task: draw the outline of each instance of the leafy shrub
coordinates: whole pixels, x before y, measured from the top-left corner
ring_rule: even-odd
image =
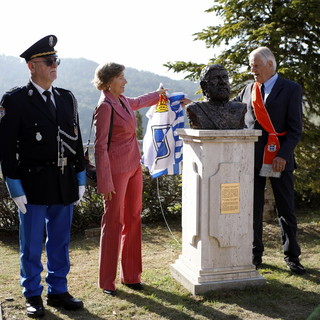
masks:
[[[182,184],[181,175],[164,175],[157,178],[153,179],[148,172],[149,171],[144,170],[143,210],[142,215],[144,221],[149,222],[158,221],[162,219],[162,210],[166,217],[172,218],[181,216],[182,200]]]
[[[162,214],[161,207],[167,217],[179,217],[181,213],[181,176],[162,176],[157,179],[152,179],[146,169],[143,173],[144,186],[143,197],[143,209],[142,216],[144,222],[152,222],[162,220]],[[74,209],[72,228],[72,233],[82,233],[84,230],[100,226],[101,218],[104,211],[102,197],[97,193],[95,188],[87,186],[84,196],[84,200],[80,205],[76,205]],[[19,227],[19,220],[16,206],[8,193],[4,181],[0,178],[0,229],[11,231],[17,231]]]
[[[304,119],[304,130],[301,142],[298,145],[296,149],[297,167],[299,167],[295,171],[295,178],[296,202],[299,207],[312,207],[317,208],[320,204],[320,161],[319,155],[320,151],[319,136],[320,127],[307,119]]]
[[[72,233],[80,233],[87,229],[98,227],[100,226],[101,218],[104,211],[103,206],[103,200],[101,195],[97,194],[96,188],[90,186],[86,186],[86,190],[81,205],[74,206],[74,212],[72,224]]]
[[[18,214],[16,206],[14,202],[9,195],[4,181],[0,176],[0,230],[2,229],[10,231],[14,231],[18,230],[19,226],[19,221]]]

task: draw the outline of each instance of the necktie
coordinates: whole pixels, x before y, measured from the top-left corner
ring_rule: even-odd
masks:
[[[46,104],[54,118],[56,119],[56,108],[53,103],[51,99],[51,92],[49,91],[44,91],[43,94],[47,97],[46,102]]]
[[[264,89],[264,85],[262,82],[260,89],[263,102],[264,101],[265,93]]]

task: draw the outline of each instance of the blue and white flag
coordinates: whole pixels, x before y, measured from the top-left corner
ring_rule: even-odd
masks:
[[[143,153],[142,162],[149,171],[152,178],[155,178],[165,174],[173,175],[174,174],[181,174],[182,151],[183,143],[182,141],[176,132],[176,128],[184,128],[184,112],[180,101],[185,98],[185,94],[180,92],[170,94],[165,94],[161,95],[158,104],[150,108],[146,115],[149,118],[146,133],[143,140]]]

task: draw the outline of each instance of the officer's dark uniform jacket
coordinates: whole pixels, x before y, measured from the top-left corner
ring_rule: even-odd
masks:
[[[29,82],[27,86],[14,89],[4,94],[0,104],[5,108],[5,114],[1,122],[1,130],[3,147],[2,171],[4,176],[13,179],[20,179],[26,195],[28,203],[49,205],[54,204],[62,204],[67,205],[79,199],[78,190],[77,173],[85,170],[82,140],[80,132],[76,102],[71,92],[67,90],[53,87],[54,98],[57,110],[56,120],[51,114],[38,90]],[[67,165],[63,167],[58,167],[58,157],[63,151],[63,157],[67,158]]]

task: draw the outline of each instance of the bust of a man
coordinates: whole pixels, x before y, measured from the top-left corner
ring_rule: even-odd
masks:
[[[202,71],[200,77],[200,84],[205,100],[200,102],[193,102],[188,105],[186,110],[189,121],[190,127],[194,129],[243,129],[244,127],[244,118],[246,111],[246,104],[239,102],[229,101],[230,95],[230,89],[228,73],[222,65],[218,64],[213,64],[205,67]]]

